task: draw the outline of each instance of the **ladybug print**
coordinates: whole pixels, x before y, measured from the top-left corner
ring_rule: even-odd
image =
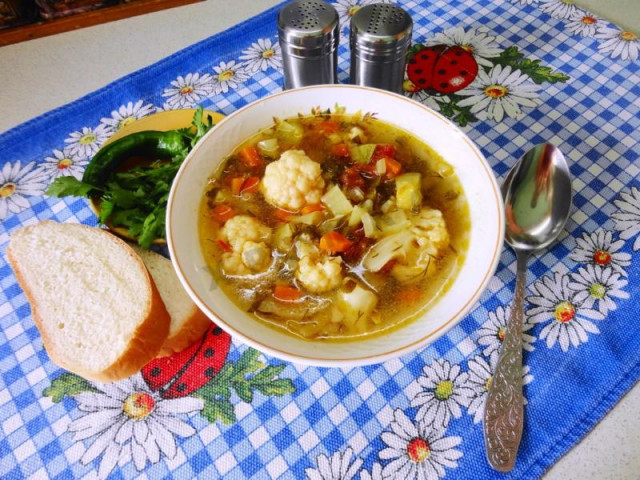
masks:
[[[188,395],[212,380],[222,367],[226,359],[230,347],[231,337],[218,326],[212,325],[200,341],[196,342],[186,349],[171,356],[158,358],[146,365],[142,370],[142,376],[153,391],[160,391],[162,398],[176,398]]]
[[[437,45],[424,48],[415,53],[408,63],[407,70],[408,79],[415,85],[416,90],[430,89],[442,94],[450,94],[463,89],[473,82],[478,72],[478,65],[473,55],[460,46]]]

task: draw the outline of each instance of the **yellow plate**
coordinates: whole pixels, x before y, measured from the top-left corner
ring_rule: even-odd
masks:
[[[127,135],[148,130],[165,131],[189,127],[191,125],[196,109],[181,109],[161,112],[150,115],[134,121],[123,127],[110,137],[103,145],[103,147]],[[117,227],[107,224],[108,229],[119,236],[127,240],[134,241],[137,240],[130,236],[127,229],[122,227]],[[225,117],[221,113],[204,110],[205,119],[207,115],[212,117],[213,123],[216,124]],[[100,200],[97,198],[89,198],[89,205],[96,215],[99,215],[100,207]],[[167,240],[159,238],[152,242],[156,244],[165,244]]]

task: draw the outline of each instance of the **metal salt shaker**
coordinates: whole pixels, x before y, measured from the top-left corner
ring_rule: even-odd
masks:
[[[350,80],[352,84],[367,86],[383,89],[402,94],[407,51],[410,48],[413,22],[409,14],[401,8],[390,4],[372,4],[361,8],[353,16],[351,20],[350,35],[351,57]]]
[[[337,50],[339,39],[339,17],[334,7],[321,0],[298,0],[290,3],[280,10],[278,18],[278,26],[279,42],[281,47],[284,71],[284,89],[289,89],[308,85],[337,83]]]

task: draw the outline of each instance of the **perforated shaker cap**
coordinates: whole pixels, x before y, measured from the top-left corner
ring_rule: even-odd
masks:
[[[360,8],[352,17],[350,27],[350,34],[351,48],[361,53],[379,55],[388,55],[392,56],[398,53],[404,55],[411,41],[412,27],[413,23],[409,14],[397,5],[377,3]]]
[[[280,10],[278,18],[278,30],[280,43],[284,48],[289,47],[290,53],[299,56],[315,56],[333,52],[337,47],[339,36],[338,26],[339,18],[335,8],[322,0],[298,0],[290,3]]]

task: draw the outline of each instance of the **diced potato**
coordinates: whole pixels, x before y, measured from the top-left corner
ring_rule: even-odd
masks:
[[[280,121],[277,123],[276,132],[278,138],[284,141],[293,145],[297,145],[302,139],[304,134],[304,130],[302,126],[296,122],[290,121]]]
[[[350,328],[354,327],[358,321],[366,320],[373,311],[377,304],[378,298],[376,294],[369,290],[357,285],[350,293],[343,290],[338,292],[337,305],[344,316],[343,320],[344,324]]]
[[[293,244],[293,240],[294,230],[290,223],[285,223],[287,224],[282,224],[275,228],[273,235],[273,244],[277,250],[283,252],[287,252],[292,248]]]
[[[323,221],[324,217],[324,212],[319,211],[315,211],[310,213],[298,216],[291,216],[289,219],[290,222],[293,223],[308,225],[319,225]]]
[[[355,206],[352,211],[350,216],[348,222],[349,227],[354,227],[358,225],[362,222],[362,215],[367,212],[363,208],[359,206]]]
[[[353,206],[349,200],[342,191],[338,185],[335,185],[325,193],[321,200],[331,211],[335,215],[346,215],[351,213]]]
[[[402,174],[396,178],[396,203],[398,207],[407,210],[411,210],[420,206],[422,202],[421,179],[420,173],[413,172]]]
[[[361,219],[364,229],[365,236],[369,238],[375,238],[378,233],[378,229],[375,221],[371,215],[367,211],[361,215]]]

